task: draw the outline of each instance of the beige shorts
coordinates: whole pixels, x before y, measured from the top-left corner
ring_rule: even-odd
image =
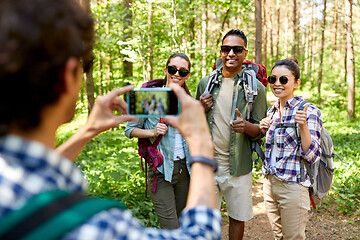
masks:
[[[215,177],[216,188],[217,196],[218,209],[220,209],[222,196],[223,196],[226,203],[227,211],[229,216],[233,219],[240,221],[246,221],[250,220],[253,216],[252,195],[252,172],[244,176],[236,177],[230,175],[228,167],[219,165],[218,171]]]

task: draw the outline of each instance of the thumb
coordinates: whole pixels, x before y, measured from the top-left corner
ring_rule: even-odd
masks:
[[[244,118],[242,116],[242,115],[238,109],[236,107],[237,120],[240,119]]]
[[[307,109],[310,104],[308,104],[310,103],[306,104],[303,111],[306,112],[307,112]]]
[[[174,127],[174,128],[178,128],[178,117],[172,116],[168,116],[164,118],[164,123],[166,123]]]

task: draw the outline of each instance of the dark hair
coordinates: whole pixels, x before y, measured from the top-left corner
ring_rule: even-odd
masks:
[[[167,61],[166,66],[167,67],[171,60],[172,59],[178,57],[179,57],[187,61],[188,62],[189,72],[191,69],[191,64],[190,60],[187,55],[186,55],[182,53],[175,53],[171,55]]]
[[[245,47],[247,47],[247,38],[244,32],[239,30],[240,29],[231,29],[230,31],[226,33],[222,40],[222,45],[224,41],[228,36],[233,36],[231,35],[237,36],[243,39],[245,44]]]
[[[188,63],[188,69],[190,72],[191,68],[191,64],[190,60],[187,55],[186,55],[182,53],[176,53],[172,54],[169,58],[166,63],[166,67],[168,66],[171,60],[172,59],[178,57],[179,57],[187,61]],[[184,83],[182,86],[189,95],[191,95],[191,94],[185,82]],[[165,83],[167,80],[166,75],[165,77]]]
[[[55,103],[64,89],[63,70],[69,58],[74,57],[80,60],[85,57],[89,57],[93,46],[94,39],[93,18],[87,13],[73,0],[0,0],[0,80],[1,87],[0,96],[0,135],[7,133],[11,127],[15,127],[25,131],[39,126],[41,112],[45,106]]]
[[[300,70],[298,64],[298,60],[294,58],[292,59],[288,58],[286,59],[280,60],[276,62],[271,71],[276,67],[283,66],[287,68],[287,69],[291,71],[295,78],[295,80],[301,79],[300,78]]]

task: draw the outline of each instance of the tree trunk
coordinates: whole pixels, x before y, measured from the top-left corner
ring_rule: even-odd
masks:
[[[269,4],[269,17],[270,21],[269,19],[270,27],[270,52],[271,58],[270,56],[270,61],[269,65],[272,66],[273,62],[273,60],[272,60],[274,55],[273,44],[273,16],[272,18],[273,14],[273,7],[272,9],[273,4],[271,4],[273,3]]]
[[[152,21],[153,15],[153,0],[149,0],[148,3],[148,17],[147,21],[148,25],[148,49],[147,68],[147,80],[149,81],[153,79],[153,43],[152,45],[153,37]]]
[[[263,24],[264,28],[263,45],[263,58],[262,62],[265,67],[266,67],[267,63],[267,38],[268,20],[267,7],[266,0],[264,0],[263,3],[263,16],[264,22]]]
[[[311,55],[310,57],[311,33],[311,20],[310,22],[311,16],[311,11],[306,15],[307,20],[308,19],[305,26],[305,31],[303,37],[303,41],[305,44],[304,52],[305,56],[304,65],[304,71],[305,75],[308,75],[309,71],[310,63]],[[307,12],[310,8],[311,9],[311,0],[307,0],[306,2],[306,6]]]
[[[123,41],[126,42],[132,38],[132,29],[131,31],[132,25],[132,12],[130,8],[131,8],[132,0],[123,0],[123,7],[126,14],[123,20]],[[123,56],[123,79],[127,79],[133,76],[133,63],[125,59],[125,56]]]
[[[289,35],[288,31],[289,27],[289,19],[290,21],[289,11],[290,7],[289,6],[289,0],[285,0],[285,23],[284,40],[284,57],[287,58],[288,56],[288,51]]]
[[[220,45],[219,44],[222,39],[222,35],[223,35],[222,33],[224,29],[226,21],[227,21],[229,16],[230,10],[232,8],[228,7],[230,8],[227,8],[227,10],[225,14],[221,25],[221,29],[220,29],[218,37],[216,43],[216,47]]]
[[[296,50],[298,42],[297,23],[297,0],[293,0],[293,37],[292,52],[292,56],[293,58],[297,58],[297,50]]]
[[[112,75],[112,62],[111,49],[109,48],[107,48],[107,53],[104,54],[107,56],[107,63],[106,61],[107,69],[106,75],[107,85],[107,89],[105,90],[109,90],[111,88],[112,80],[111,81]],[[108,21],[106,21],[105,25],[105,29],[106,35],[109,35],[110,33],[110,22]],[[105,0],[104,3],[105,3],[105,7],[108,8],[108,0]]]
[[[355,78],[354,55],[353,41],[352,22],[352,10],[353,0],[345,0],[346,22],[346,75],[348,90],[348,105],[347,109],[348,113],[348,118],[354,118],[355,114]]]
[[[335,70],[337,64],[336,63],[336,58],[337,40],[338,22],[338,0],[335,0],[334,3],[334,9],[333,26],[333,30],[332,47],[332,69]]]
[[[255,53],[255,62],[261,64],[262,59],[261,58],[261,51],[262,33],[262,26],[261,7],[261,0],[255,0],[255,12],[256,30],[256,34]]]
[[[327,0],[324,0],[323,18],[321,30],[322,32],[321,42],[320,55],[320,64],[319,69],[318,86],[318,99],[321,100],[321,92],[322,74],[323,59],[324,51],[324,47],[325,35],[326,17],[326,6]]]
[[[280,1],[281,0],[277,0],[277,23],[276,30],[277,28],[276,33],[277,31],[276,38],[276,61],[280,60],[279,59],[279,45],[280,29]]]
[[[204,0],[203,5],[203,11],[201,19],[202,23],[202,28],[201,43],[201,47],[202,59],[201,63],[202,69],[202,77],[204,77],[207,75],[206,62],[206,57],[207,39],[207,30],[208,12],[207,7],[208,9],[207,0]]]
[[[195,25],[195,18],[193,13],[195,10],[193,4],[196,4],[191,0],[189,0],[189,6],[191,6],[191,14],[192,12],[189,23],[190,35],[190,59],[193,60],[195,59]]]
[[[88,113],[89,115],[93,107],[95,100],[94,94],[94,90],[93,71],[93,62],[94,56],[93,51],[89,52],[88,56],[85,56],[83,60],[84,64],[84,65],[88,66],[88,70],[85,72],[86,90],[88,102]],[[90,0],[82,0],[82,5],[87,12],[91,14]]]
[[[311,82],[313,82],[313,78],[314,60],[314,35],[315,37],[314,28],[314,14],[315,4],[314,0],[311,0],[312,3],[311,8],[311,27],[310,32],[311,30],[310,37],[311,38],[310,45],[310,65],[309,63],[310,69],[310,78]]]

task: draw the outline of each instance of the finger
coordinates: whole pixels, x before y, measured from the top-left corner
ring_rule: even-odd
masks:
[[[184,101],[187,97],[189,97],[182,87],[181,88],[178,84],[172,83],[168,86],[174,91],[174,92],[180,101],[180,102]]]
[[[175,128],[179,127],[178,126],[178,118],[174,116],[168,116],[164,118],[164,122],[174,127]]]
[[[306,104],[303,111],[306,113],[309,105],[311,104],[309,103],[307,104]]]
[[[202,98],[209,101],[211,98],[212,100],[212,95],[210,94],[207,95]]]
[[[116,125],[116,126],[122,123],[130,121],[138,121],[138,117],[136,117],[128,115],[123,115],[121,116],[114,116],[114,120],[115,119],[117,124]]]
[[[114,89],[107,94],[106,97],[111,98],[109,99],[114,98],[120,95],[121,94],[123,94],[132,90],[134,87],[133,85],[129,85],[121,88]]]
[[[236,109],[237,119],[242,119],[243,118],[242,115],[238,109],[237,107]]]

